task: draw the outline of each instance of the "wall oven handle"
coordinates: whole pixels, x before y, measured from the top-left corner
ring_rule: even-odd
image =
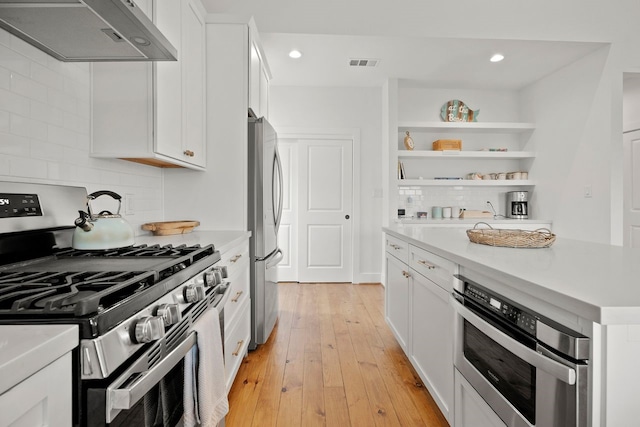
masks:
[[[576,384],[576,370],[571,368],[549,358],[519,343],[499,330],[492,326],[470,310],[465,307],[451,295],[450,301],[455,311],[466,320],[490,338],[524,361],[570,385]]]
[[[140,371],[138,364],[134,364],[109,386],[106,391],[107,397],[107,422],[111,422],[114,417],[110,415],[115,409],[118,413],[121,410],[128,410],[150,390],[172,369],[179,363],[197,342],[197,332],[191,332],[184,341],[157,364],[149,370],[143,373],[131,384],[124,388],[118,388],[131,376]]]

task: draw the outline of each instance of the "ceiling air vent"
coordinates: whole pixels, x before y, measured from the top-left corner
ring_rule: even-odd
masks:
[[[376,67],[380,61],[381,60],[375,59],[350,59],[348,64],[352,67]]]

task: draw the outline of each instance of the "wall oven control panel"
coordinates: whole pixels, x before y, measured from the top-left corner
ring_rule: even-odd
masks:
[[[465,281],[465,288],[464,293],[465,297],[486,309],[503,320],[517,327],[532,336],[536,336],[536,322],[537,316],[533,313],[522,308],[501,296],[499,296],[476,284]]]

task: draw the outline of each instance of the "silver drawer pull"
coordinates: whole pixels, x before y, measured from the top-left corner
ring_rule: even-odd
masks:
[[[244,341],[245,340],[242,340],[237,343],[237,347],[236,348],[232,354],[234,356],[238,356],[243,345]]]
[[[234,297],[234,298],[231,299],[231,302],[238,302],[238,301],[240,297],[243,293],[243,291],[238,291]]]
[[[398,245],[392,244],[389,245],[389,246],[396,250],[402,249],[402,247]]]
[[[411,276],[409,272],[403,270],[402,273],[402,275],[406,278],[410,278]]]
[[[234,263],[238,261],[242,256],[241,254],[237,255],[236,255],[230,259],[230,262]]]
[[[416,261],[420,264],[421,264],[431,270],[431,269],[435,269],[436,267],[435,265],[431,264],[424,260],[420,260]]]

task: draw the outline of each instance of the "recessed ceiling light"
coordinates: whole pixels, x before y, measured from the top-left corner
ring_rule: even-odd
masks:
[[[504,56],[503,55],[498,53],[499,54],[494,54],[490,59],[491,62],[499,62],[503,60],[504,58]]]
[[[296,50],[291,50],[289,53],[289,57],[295,59],[301,58],[302,54],[300,51]]]

